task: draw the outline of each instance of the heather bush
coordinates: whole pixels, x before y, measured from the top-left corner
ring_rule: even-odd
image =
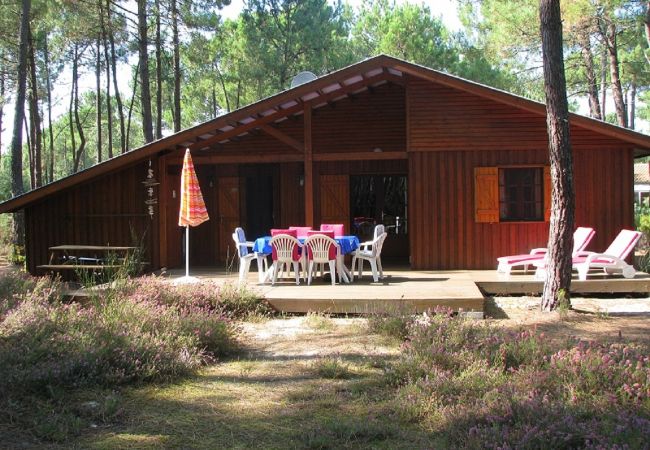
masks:
[[[274,311],[266,301],[245,287],[230,283],[223,284],[207,281],[174,285],[163,279],[155,276],[141,277],[135,282],[128,285],[122,295],[126,295],[132,298],[141,299],[148,299],[169,306],[199,308],[216,311],[220,315],[233,319],[246,319],[252,316],[270,316]]]
[[[58,283],[15,274],[0,280],[1,297],[0,322],[0,409],[6,412],[0,416],[0,429],[12,423],[21,423],[28,428],[43,421],[34,417],[45,415],[52,426],[34,429],[34,433],[55,440],[78,428],[78,418],[68,404],[66,392],[77,393],[79,389],[107,389],[134,382],[171,380],[190,373],[205,363],[237,350],[236,329],[232,322],[208,301],[194,301],[188,297],[181,297],[179,302],[162,302],[155,296],[139,291],[138,282],[120,283],[119,287],[97,292],[84,305],[62,302],[58,292]],[[162,285],[158,285],[158,292],[166,292]]]
[[[388,369],[389,380],[398,386],[397,409],[403,420],[425,424],[440,439],[445,440],[450,447],[477,448],[641,448],[650,441],[650,365],[647,347],[618,344],[602,344],[572,341],[562,344],[552,343],[542,335],[530,330],[508,332],[486,323],[454,316],[449,311],[439,310],[432,314],[423,314],[411,322],[400,360]]]

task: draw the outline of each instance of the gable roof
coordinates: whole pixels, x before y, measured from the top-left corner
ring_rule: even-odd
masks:
[[[139,162],[154,155],[185,148],[196,150],[208,149],[239,136],[246,135],[251,130],[282,121],[289,117],[302,114],[305,104],[311,104],[313,108],[318,108],[379,85],[387,83],[404,84],[404,76],[409,75],[542,115],[546,114],[545,104],[539,102],[386,55],[379,55],[333,72],[306,83],[281,92],[239,109],[135,149],[6,201],[0,204],[0,213],[16,211],[57,192],[99,176]],[[601,134],[618,139],[636,146],[637,156],[650,154],[650,136],[577,114],[571,113],[570,118],[572,123]]]

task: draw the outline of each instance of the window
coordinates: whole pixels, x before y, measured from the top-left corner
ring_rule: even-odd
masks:
[[[548,166],[518,167],[474,167],[474,202],[475,222],[483,223],[548,221],[550,217],[551,192],[550,171]]]
[[[543,172],[541,167],[534,168],[499,168],[499,215],[500,221],[542,221],[544,217],[543,214]]]

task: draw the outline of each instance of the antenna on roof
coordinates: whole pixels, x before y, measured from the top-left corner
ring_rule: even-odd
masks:
[[[316,79],[318,78],[315,74],[309,71],[303,71],[294,76],[291,82],[291,83],[290,87],[293,88],[297,86],[301,85]]]

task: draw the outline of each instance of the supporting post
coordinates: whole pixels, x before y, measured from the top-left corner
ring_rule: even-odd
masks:
[[[304,190],[305,212],[305,226],[314,226],[314,190],[313,167],[312,138],[312,108],[311,103],[305,103],[304,116]]]
[[[189,247],[189,231],[190,227],[186,225],[186,234],[185,232],[186,240],[185,250],[186,264],[186,271],[185,276],[189,278],[189,252],[190,254]]]

